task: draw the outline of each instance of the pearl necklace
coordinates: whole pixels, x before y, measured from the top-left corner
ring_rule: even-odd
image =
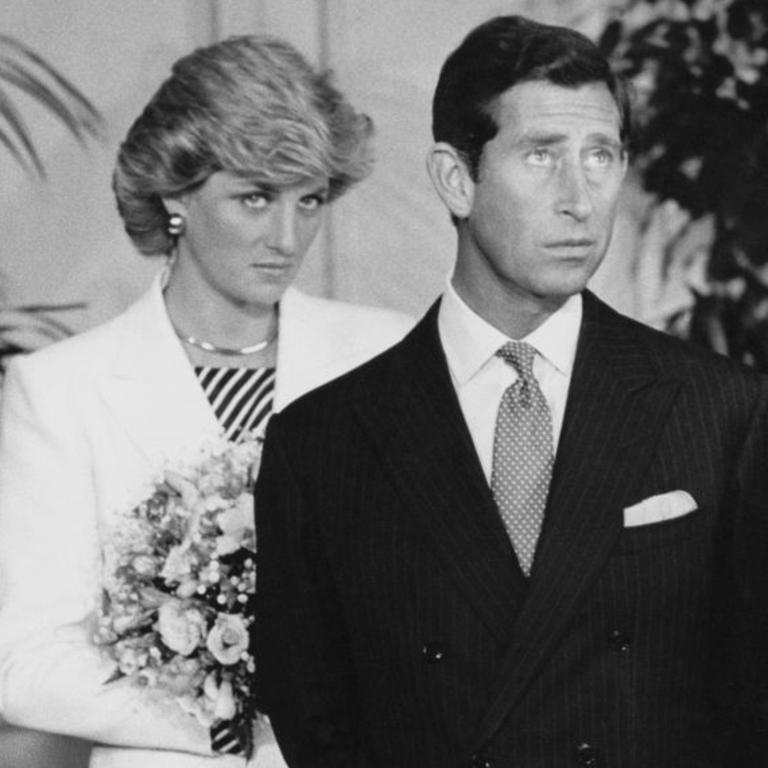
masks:
[[[255,344],[239,348],[235,348],[220,346],[183,333],[177,328],[173,326],[175,333],[179,339],[185,343],[203,350],[207,352],[227,356],[244,356],[256,353],[262,351],[272,344],[277,339],[277,326],[272,334],[265,339]]]

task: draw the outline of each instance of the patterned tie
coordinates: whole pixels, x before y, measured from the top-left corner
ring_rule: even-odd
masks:
[[[495,500],[522,569],[526,575],[530,574],[544,513],[553,465],[552,431],[550,410],[533,373],[533,363],[536,350],[525,342],[513,341],[506,344],[495,353],[518,372],[517,380],[505,390],[500,403],[495,427],[491,487]]]

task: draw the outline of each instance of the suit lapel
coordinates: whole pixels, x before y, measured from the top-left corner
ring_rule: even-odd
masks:
[[[585,293],[584,317],[542,533],[531,576],[530,591],[515,626],[515,641],[505,659],[480,728],[480,743],[491,737],[562,636],[579,603],[602,568],[623,526],[622,508],[632,503],[679,385],[676,380],[659,371],[646,347],[637,339],[632,325],[590,295]]]
[[[163,302],[160,280],[156,279],[151,289],[123,316],[113,359],[97,384],[101,397],[112,417],[118,422],[147,462],[155,468],[171,457],[180,459],[196,451],[202,443],[220,436],[220,428],[186,357],[172,330]]]
[[[295,289],[289,288],[280,301],[278,356],[274,403],[276,413],[298,397],[327,379],[326,371],[333,365],[340,353],[335,337],[327,330],[325,318],[316,308],[314,303]]]
[[[382,468],[397,486],[406,512],[419,523],[449,573],[501,643],[509,641],[515,614],[525,593],[526,585],[494,503],[461,412],[438,335],[436,304],[400,346],[398,355],[390,355],[391,366],[376,386],[376,397],[356,409],[377,446]]]

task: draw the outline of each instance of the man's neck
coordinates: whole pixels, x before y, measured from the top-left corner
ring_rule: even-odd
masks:
[[[454,275],[450,283],[458,295],[474,312],[511,339],[522,339],[534,331],[563,306],[569,297],[536,297],[508,293],[500,289],[490,294],[486,292],[482,295],[477,295],[463,285]]]

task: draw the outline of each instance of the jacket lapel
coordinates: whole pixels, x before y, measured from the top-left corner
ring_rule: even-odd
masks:
[[[221,434],[219,426],[168,319],[162,295],[161,280],[158,276],[149,291],[121,317],[113,357],[97,385],[106,408],[130,438],[139,453],[155,468],[159,467],[169,458],[181,459],[196,452],[201,444],[215,439]]]
[[[398,349],[398,354],[389,354],[390,366],[376,384],[375,396],[357,408],[358,417],[366,426],[377,447],[382,468],[397,486],[406,512],[419,523],[441,559],[445,568],[502,645],[510,639],[514,618],[527,587],[498,514],[462,414],[439,339],[436,303]]]
[[[491,737],[560,639],[580,601],[600,572],[623,526],[622,508],[633,502],[679,384],[655,365],[650,351],[636,336],[635,326],[586,293],[583,320],[561,438],[556,458],[544,524],[531,576],[530,591],[515,625],[515,640],[504,661],[479,732],[479,744]]]
[[[279,333],[277,367],[274,401],[274,409],[277,413],[298,397],[326,380],[326,368],[332,365],[339,352],[335,337],[328,331],[326,319],[311,300],[295,289],[289,288],[282,297],[279,307]]]

